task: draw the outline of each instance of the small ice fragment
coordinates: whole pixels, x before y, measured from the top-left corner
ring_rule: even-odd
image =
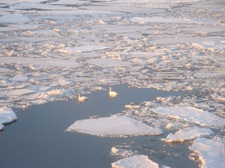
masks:
[[[124,136],[132,136],[153,135],[158,135],[162,134],[162,131],[158,128],[154,128],[134,119],[125,116],[113,115],[113,116],[101,118],[93,119],[89,119],[79,120],[75,122],[69,127],[68,127],[66,131],[73,132],[77,132],[98,136],[102,136],[107,137],[107,136],[111,137]]]
[[[212,134],[213,134],[212,130],[211,130],[207,128],[203,128],[194,127],[190,128],[186,128],[182,130],[177,131],[175,134],[171,133],[165,138],[162,139],[162,141],[169,142],[182,142],[195,139],[196,138],[202,137],[204,136],[208,136]]]
[[[134,155],[134,152],[130,151],[132,150],[119,149],[115,147],[112,147],[111,149],[111,153],[114,155],[122,157],[129,157]]]
[[[144,155],[134,155],[134,156],[122,159],[115,162],[111,164],[112,166],[112,168],[159,168],[159,165],[148,158],[148,156]]]
[[[3,124],[9,123],[17,119],[16,115],[12,110],[8,108],[4,108],[0,107],[0,130],[2,130],[4,126]]]

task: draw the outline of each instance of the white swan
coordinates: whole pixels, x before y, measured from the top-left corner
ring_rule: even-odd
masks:
[[[81,97],[79,93],[77,98],[79,103],[83,102],[88,100],[88,97],[82,96]]]
[[[110,87],[109,88],[109,96],[111,97],[115,97],[119,94],[116,92],[111,90],[113,89]]]

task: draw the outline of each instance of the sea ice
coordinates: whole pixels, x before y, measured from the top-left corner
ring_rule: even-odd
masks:
[[[111,164],[112,166],[112,168],[159,168],[159,165],[148,158],[148,156],[144,155],[134,155],[134,156],[122,159],[115,162]]]
[[[201,162],[201,168],[224,168],[225,166],[225,150],[224,143],[221,142],[221,139],[216,137],[216,138],[213,139],[199,138],[195,140],[190,148],[190,150],[196,151],[195,152],[199,154],[199,159]]]
[[[104,58],[100,58],[98,59],[92,59],[87,61],[87,63],[96,65],[104,68],[111,67],[121,67],[133,65],[131,63],[123,61],[111,59]]]
[[[0,107],[0,130],[2,130],[4,126],[3,124],[6,124],[11,122],[17,119],[16,115],[11,109],[7,108]]]
[[[122,157],[130,157],[134,155],[134,154],[135,153],[130,150],[121,149],[114,147],[111,148],[111,153],[114,155]]]
[[[33,58],[23,57],[25,58],[19,57],[1,57],[0,62],[1,63],[16,64],[20,63],[26,65],[34,65],[46,67],[53,67],[70,68],[76,68],[80,66],[81,65],[74,60],[68,60],[52,58]]]
[[[22,14],[7,14],[9,15],[4,15],[0,17],[0,22],[3,23],[20,23],[29,22],[30,20],[29,18]]]
[[[50,4],[59,5],[79,5],[87,3],[86,1],[78,0],[59,0],[55,2],[54,1]]]
[[[89,52],[93,51],[106,49],[108,47],[104,46],[90,45],[86,46],[80,46],[66,49],[70,52],[79,52],[77,53],[84,52]]]
[[[154,22],[157,23],[177,23],[175,24],[180,23],[198,23],[198,22],[188,19],[171,18],[157,17],[133,17],[135,18],[131,18],[132,23],[133,22],[136,22],[140,24],[144,24],[153,22],[154,24]]]
[[[170,117],[170,118],[174,118],[182,120],[204,126],[212,126],[221,127],[225,125],[225,120],[213,114],[203,110],[192,107],[183,107],[176,105],[178,106],[168,107],[162,107],[152,108],[152,112],[153,111],[158,114]]]
[[[212,130],[211,130],[207,128],[189,127],[191,128],[186,128],[182,130],[177,131],[175,134],[171,133],[165,138],[162,138],[162,141],[171,142],[182,142],[191,140],[201,137],[205,136],[209,136],[209,135],[213,134]]]
[[[159,128],[154,128],[134,119],[125,116],[113,115],[113,116],[101,118],[93,119],[89,119],[79,120],[75,122],[69,127],[68,127],[66,131],[73,132],[78,132],[92,135],[109,137],[126,136],[133,136],[154,135],[159,135],[163,133]]]

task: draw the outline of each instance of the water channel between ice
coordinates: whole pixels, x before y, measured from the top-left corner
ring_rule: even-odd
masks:
[[[121,158],[110,153],[112,146],[121,147],[133,151],[139,154],[144,154],[148,156],[154,161],[161,165],[165,165],[173,167],[180,167],[177,165],[182,165],[182,167],[197,167],[197,164],[190,160],[187,156],[192,152],[188,150],[188,143],[180,144],[170,144],[161,142],[159,138],[166,137],[167,132],[160,136],[118,137],[111,138],[105,137],[100,137],[76,133],[65,132],[65,129],[77,120],[84,119],[94,116],[102,117],[121,112],[124,108],[125,104],[132,102],[139,102],[156,99],[156,97],[179,96],[185,96],[185,92],[168,92],[152,89],[139,89],[132,87],[127,87],[126,84],[112,87],[120,94],[116,98],[110,99],[107,90],[103,90],[89,95],[89,100],[79,105],[75,99],[61,102],[48,103],[41,105],[34,105],[24,110],[16,109],[19,121],[5,128],[0,137],[1,151],[0,149],[1,167],[7,168],[11,167],[24,168],[32,166],[33,168],[46,167],[52,167],[57,168],[66,167],[95,168],[110,168],[112,163]],[[108,87],[103,88],[108,89]]]

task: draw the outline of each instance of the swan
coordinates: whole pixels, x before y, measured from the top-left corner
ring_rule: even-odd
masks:
[[[115,97],[119,94],[116,92],[111,90],[113,89],[110,87],[109,88],[109,96],[111,97]]]
[[[78,101],[79,102],[83,102],[88,100],[88,97],[82,96],[79,94],[78,93],[78,99],[77,97]]]

